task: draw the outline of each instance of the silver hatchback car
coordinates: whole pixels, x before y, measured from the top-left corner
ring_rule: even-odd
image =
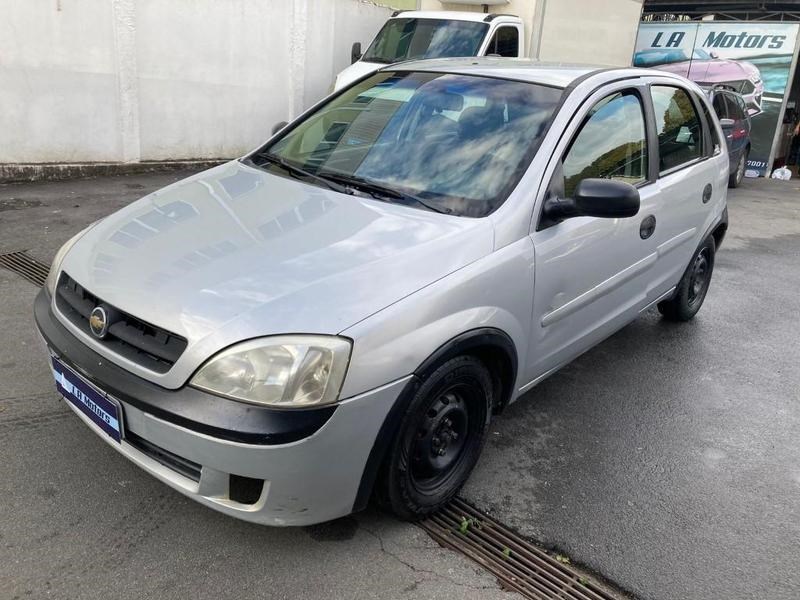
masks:
[[[670,320],[689,320],[702,305],[727,223],[728,159],[720,128],[702,91],[687,80],[661,71],[591,68],[489,58],[439,60],[390,66],[321,101],[249,155],[191,177],[149,195],[80,232],[57,253],[47,283],[35,301],[35,319],[47,346],[57,387],[80,418],[115,449],[176,490],[227,515],[270,525],[303,525],[333,519],[364,507],[372,495],[402,518],[415,519],[436,510],[456,494],[478,460],[491,417],[556,370],[655,305]]]

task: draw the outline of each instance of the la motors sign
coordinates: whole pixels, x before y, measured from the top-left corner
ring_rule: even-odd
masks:
[[[772,49],[779,49],[783,47],[787,37],[786,35],[766,34],[751,33],[747,31],[742,31],[736,34],[713,30],[705,34],[705,38],[699,45],[704,48],[722,48],[755,49],[767,48]],[[649,47],[656,48],[678,48],[682,46],[687,32],[682,31],[665,32],[661,31],[656,33]]]
[[[656,49],[682,49],[686,51],[701,49],[734,53],[739,57],[749,55],[753,56],[776,53],[793,53],[797,25],[765,23],[723,23],[719,22],[699,23],[684,23],[671,24],[651,23],[641,25],[637,39],[637,51],[647,48]]]

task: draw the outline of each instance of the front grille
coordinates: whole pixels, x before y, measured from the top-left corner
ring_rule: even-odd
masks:
[[[144,454],[163,465],[194,481],[199,482],[201,474],[201,465],[177,455],[160,447],[129,431],[125,432],[125,441],[135,447]]]
[[[89,323],[89,318],[93,309],[98,306],[103,306],[111,317],[105,337],[97,339],[97,342],[117,354],[145,368],[160,373],[166,373],[182,354],[187,345],[186,339],[136,318],[106,303],[86,290],[63,271],[58,282],[56,294],[56,305],[59,310],[68,320],[81,329],[92,335]]]

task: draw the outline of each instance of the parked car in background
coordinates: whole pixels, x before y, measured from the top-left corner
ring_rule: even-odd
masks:
[[[682,48],[653,48],[639,51],[634,56],[634,66],[656,68],[684,76],[704,87],[712,87],[719,84],[724,85],[741,94],[745,101],[749,115],[754,116],[762,111],[762,101],[764,86],[759,69],[753,64],[744,60],[720,59],[716,53],[697,48],[692,51],[691,58]]]
[[[715,255],[727,228],[727,150],[707,137],[722,134],[702,89],[681,77],[653,70],[596,68],[473,58],[410,62],[388,67],[321,101],[254,152],[154,192],[78,233],[57,252],[47,282],[35,300],[34,314],[58,388],[78,417],[117,451],[166,484],[206,506],[238,518],[270,525],[303,525],[337,518],[364,507],[372,495],[403,519],[418,519],[440,508],[457,493],[477,462],[494,415],[579,355],[656,305],[666,319],[684,322],[696,316],[710,287]],[[651,344],[665,343],[654,329]]]
[[[340,89],[360,78],[389,64],[410,60],[493,55],[504,57],[523,57],[525,53],[522,21],[518,16],[451,11],[396,11],[385,24],[362,56],[360,43],[354,43],[351,52],[352,64],[337,75],[334,85],[334,90]]]
[[[739,186],[744,176],[747,165],[747,161],[751,146],[750,134],[751,128],[751,123],[744,98],[730,88],[723,86],[715,86],[708,91],[708,96],[712,103],[714,111],[719,119],[727,147],[730,166],[729,187],[734,188]]]

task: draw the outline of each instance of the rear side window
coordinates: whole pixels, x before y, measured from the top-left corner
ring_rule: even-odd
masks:
[[[748,115],[747,107],[743,97],[741,95],[737,95],[736,98],[737,103],[739,107],[742,112],[743,116],[747,117]]]
[[[741,105],[739,103],[739,97],[732,94],[726,94],[726,102],[728,106],[728,111],[729,117],[737,121],[743,121],[746,117]]]
[[[696,98],[697,102],[701,107],[705,118],[708,124],[711,140],[711,147],[707,149],[707,153],[715,155],[721,152],[721,142],[716,127],[715,120],[708,108],[706,102]],[[724,115],[724,110],[721,114],[717,109],[718,101],[724,108],[724,104],[721,94],[715,94],[712,104],[714,111],[719,119],[726,118]]]
[[[565,197],[571,197],[580,181],[587,178],[602,178],[619,180],[634,184],[640,183],[647,180],[647,149],[643,111],[639,96],[633,92],[619,92],[606,97],[593,106],[575,137],[562,162],[563,183]]]
[[[664,173],[700,158],[703,152],[703,146],[701,121],[687,92],[680,88],[668,86],[652,86],[651,91],[654,109],[659,148],[660,173]]]
[[[495,54],[504,57],[517,57],[519,45],[519,33],[516,27],[507,26],[498,28],[491,40],[486,50],[486,55]]]
[[[713,107],[714,111],[719,119],[728,118],[727,113],[727,107],[725,102],[724,95],[720,93],[716,93],[713,98]]]

